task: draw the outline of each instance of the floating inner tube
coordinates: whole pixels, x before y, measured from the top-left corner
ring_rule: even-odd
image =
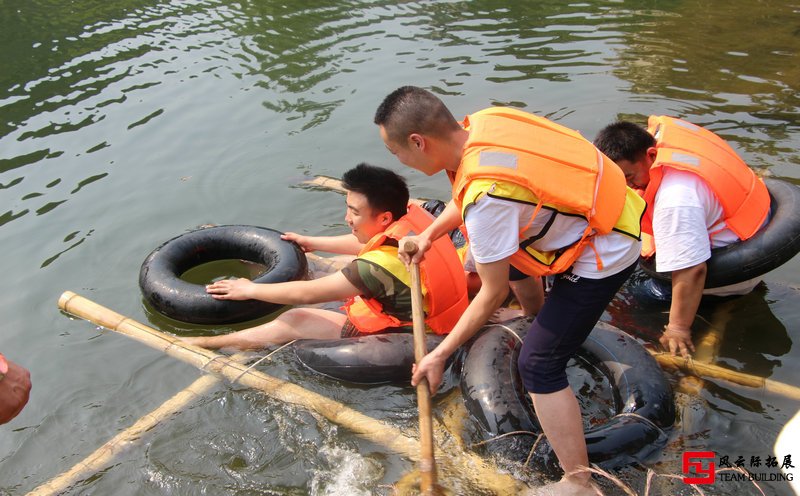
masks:
[[[711,257],[707,262],[706,288],[715,288],[743,282],[760,276],[778,267],[788,261],[800,251],[800,188],[790,183],[774,179],[764,179],[771,198],[770,221],[752,237],[744,241],[712,250]],[[653,278],[665,281],[671,281],[671,273],[662,273],[655,270],[655,256],[648,259],[640,259],[640,266],[644,272]]]
[[[145,300],[160,313],[179,321],[201,324],[226,324],[246,321],[264,316],[279,309],[282,305],[253,300],[238,301],[226,300],[217,300],[207,293],[204,285],[186,282],[179,277],[193,267],[216,260],[237,259],[251,261],[265,266],[266,270],[252,281],[259,283],[272,283],[303,279],[307,274],[307,259],[296,244],[281,239],[279,231],[261,227],[241,225],[226,225],[195,230],[169,240],[153,251],[142,264],[139,277],[139,284]]]
[[[578,352],[579,358],[603,373],[611,384],[616,414],[603,424],[585,431],[589,462],[611,467],[643,459],[663,445],[667,438],[664,430],[674,424],[675,410],[671,388],[656,361],[636,340],[607,324],[598,323]],[[521,346],[521,336],[525,333],[530,321],[526,319],[516,319],[505,323],[488,326],[472,343],[464,360],[461,377],[461,387],[467,409],[491,438],[516,431],[524,431],[540,434],[541,430],[517,369],[518,356]],[[536,441],[536,436],[519,435],[488,443],[488,448],[493,452],[516,459],[526,456]],[[534,459],[538,469],[552,471],[559,465],[547,441],[538,443]]]
[[[443,212],[447,205],[446,203],[440,200],[435,199],[426,201],[420,206],[436,217],[437,217]],[[452,242],[456,248],[460,248],[467,244],[466,238],[459,228],[456,228],[449,232],[448,234]]]
[[[292,346],[298,360],[307,367],[328,377],[350,382],[364,384],[374,384],[400,382],[408,382],[411,377],[411,368],[414,361],[413,335],[409,333],[385,333],[349,338],[326,340],[298,340]],[[443,335],[426,334],[426,348],[429,352],[441,343]]]

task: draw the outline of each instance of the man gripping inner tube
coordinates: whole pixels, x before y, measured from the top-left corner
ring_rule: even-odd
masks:
[[[236,301],[215,299],[207,294],[205,286],[184,281],[181,276],[191,268],[217,260],[236,259],[246,260],[264,265],[267,269],[253,281],[259,283],[273,283],[298,280],[306,277],[307,269],[306,257],[296,244],[282,239],[280,232],[267,228],[243,225],[225,225],[196,230],[176,237],[164,243],[150,254],[142,264],[139,277],[140,288],[146,301],[159,312],[175,320],[198,324],[225,324],[247,321],[262,317],[281,308],[283,304],[254,300]]]
[[[295,242],[305,251],[317,250],[354,256],[348,265],[336,272],[314,280],[276,283],[261,283],[242,279],[218,281],[206,287],[207,297],[216,301],[245,300],[250,299],[289,305],[308,305],[346,300],[344,313],[326,309],[306,307],[292,308],[271,321],[257,326],[224,335],[189,337],[183,339],[199,347],[214,348],[258,349],[286,343],[296,339],[335,340],[354,336],[409,331],[411,316],[410,275],[397,256],[397,240],[410,232],[418,232],[431,223],[433,218],[429,213],[409,203],[409,193],[404,179],[389,169],[360,164],[345,173],[342,179],[343,187],[347,190],[345,219],[352,233],[339,236],[309,236],[287,233],[282,237]],[[447,333],[467,304],[466,285],[463,268],[452,243],[447,239],[438,244],[426,264],[422,265],[423,299],[427,326],[437,334]]]
[[[646,260],[654,255],[657,271],[670,274],[670,291],[654,291],[658,299],[670,299],[669,323],[658,341],[672,353],[688,357],[694,350],[691,327],[703,294],[727,296],[747,294],[760,282],[760,275],[793,257],[800,244],[796,194],[798,188],[786,183],[775,183],[768,187],[725,141],[711,131],[683,120],[665,116],[650,116],[647,130],[631,122],[617,122],[603,128],[595,139],[595,145],[621,168],[630,187],[639,190],[648,207],[642,219],[642,257]],[[787,215],[782,215],[780,202],[792,209]],[[769,220],[770,208],[778,204],[773,219]],[[657,286],[656,280],[650,279],[644,285]]]

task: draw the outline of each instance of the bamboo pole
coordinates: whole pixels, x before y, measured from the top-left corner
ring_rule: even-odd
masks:
[[[68,290],[62,294],[58,303],[59,307],[66,312],[118,333],[128,336],[144,344],[206,371],[261,391],[275,399],[314,411],[332,422],[342,426],[363,438],[380,445],[413,461],[419,461],[418,442],[390,425],[367,416],[338,402],[283,380],[275,378],[256,370],[251,370],[227,357],[187,343],[128,318]],[[449,446],[447,463],[449,471],[467,480],[476,486],[497,494],[516,494],[527,487],[509,475],[501,472],[496,466],[474,454]]]
[[[314,177],[313,179],[302,181],[302,184],[309,186],[313,188],[317,188],[335,191],[341,193],[346,193],[347,191],[343,186],[341,180],[326,176],[319,175]],[[414,198],[410,198],[409,202],[419,205],[423,204],[426,200]]]
[[[780,395],[795,400],[800,400],[800,387],[728,369],[715,365],[684,358],[661,352],[657,352],[650,350],[650,352],[663,368],[679,369],[686,373],[702,378],[712,378],[725,380],[740,385],[753,388],[763,389],[768,392]]]
[[[214,387],[220,383],[220,379],[212,375],[205,375],[198,379],[154,410],[145,415],[128,428],[118,434],[70,469],[28,493],[28,496],[40,496],[61,494],[75,484],[92,476],[101,470],[111,465],[114,459],[137,444],[166,418],[176,415],[196,400],[204,396]],[[241,361],[247,354],[238,354],[231,357],[232,360]]]
[[[728,324],[731,320],[734,307],[736,304],[734,300],[719,303],[713,310],[710,322],[698,315],[697,318],[704,321],[708,324],[709,328],[705,334],[698,340],[695,347],[697,349],[693,355],[694,360],[710,364],[716,362],[718,357]]]
[[[433,494],[436,489],[437,481],[436,467],[433,446],[433,435],[431,398],[428,380],[424,377],[416,386],[419,415],[420,445],[420,469],[421,490],[423,494]],[[417,366],[427,353],[425,338],[425,322],[419,264],[415,262],[411,262],[411,289],[413,332],[415,362]],[[406,241],[403,248],[412,257],[419,249],[413,241]]]

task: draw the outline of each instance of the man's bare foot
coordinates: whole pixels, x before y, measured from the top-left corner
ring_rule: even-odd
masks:
[[[522,309],[516,309],[504,307],[501,307],[493,313],[491,317],[488,319],[490,323],[499,323],[514,319],[525,315]]]
[[[598,487],[589,481],[585,485],[563,477],[560,481],[531,489],[523,494],[527,496],[603,496],[603,494]]]

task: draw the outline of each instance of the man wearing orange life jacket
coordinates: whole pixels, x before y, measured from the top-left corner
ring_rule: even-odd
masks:
[[[577,494],[594,494],[586,468],[588,459],[579,406],[566,378],[566,364],[587,337],[616,292],[635,268],[640,250],[640,222],[645,202],[626,186],[622,171],[576,132],[542,118],[514,109],[497,107],[476,112],[460,124],[437,96],[423,89],[407,85],[389,94],[378,107],[374,118],[386,147],[400,162],[429,176],[445,170],[452,184],[453,199],[430,227],[414,239],[421,251],[412,258],[424,260],[426,247],[464,221],[482,286],[450,334],[416,366],[411,383],[427,379],[433,391],[439,386],[447,357],[474,335],[506,298],[511,267],[528,276],[556,275],[551,292],[529,329],[519,356],[519,371],[545,434],[551,443],[566,474],[556,490]]]
[[[266,324],[225,335],[210,337],[184,338],[192,344],[210,348],[232,347],[250,349],[285,343],[294,339],[331,339],[381,332],[411,331],[411,308],[410,275],[397,255],[398,240],[408,234],[423,231],[434,219],[429,213],[414,205],[408,206],[409,194],[404,179],[390,170],[363,164],[343,174],[343,185],[348,192],[346,220],[353,234],[334,237],[311,237],[290,233],[284,234],[284,239],[295,241],[306,251],[317,250],[356,255],[356,259],[339,272],[311,281],[295,281],[271,284],[256,284],[246,279],[222,280],[207,286],[207,292],[217,299],[257,299],[284,304],[308,304],[346,300],[345,314],[329,310],[310,308],[292,308]],[[449,332],[467,306],[466,283],[462,266],[455,249],[449,239],[444,239],[436,247],[429,261],[421,265],[426,323],[431,331],[441,334]]]
[[[673,354],[679,352],[686,358],[694,348],[691,338],[691,326],[703,294],[729,295],[748,293],[758,283],[759,279],[704,291],[707,269],[706,262],[711,256],[711,250],[750,238],[766,221],[770,205],[769,195],[764,184],[723,140],[710,131],[682,120],[663,116],[650,116],[647,131],[636,124],[624,121],[611,124],[600,131],[594,144],[622,168],[629,186],[639,190],[648,204],[648,211],[642,222],[644,236],[642,257],[656,256],[656,271],[671,272],[672,297],[668,323],[660,339],[661,344]]]

